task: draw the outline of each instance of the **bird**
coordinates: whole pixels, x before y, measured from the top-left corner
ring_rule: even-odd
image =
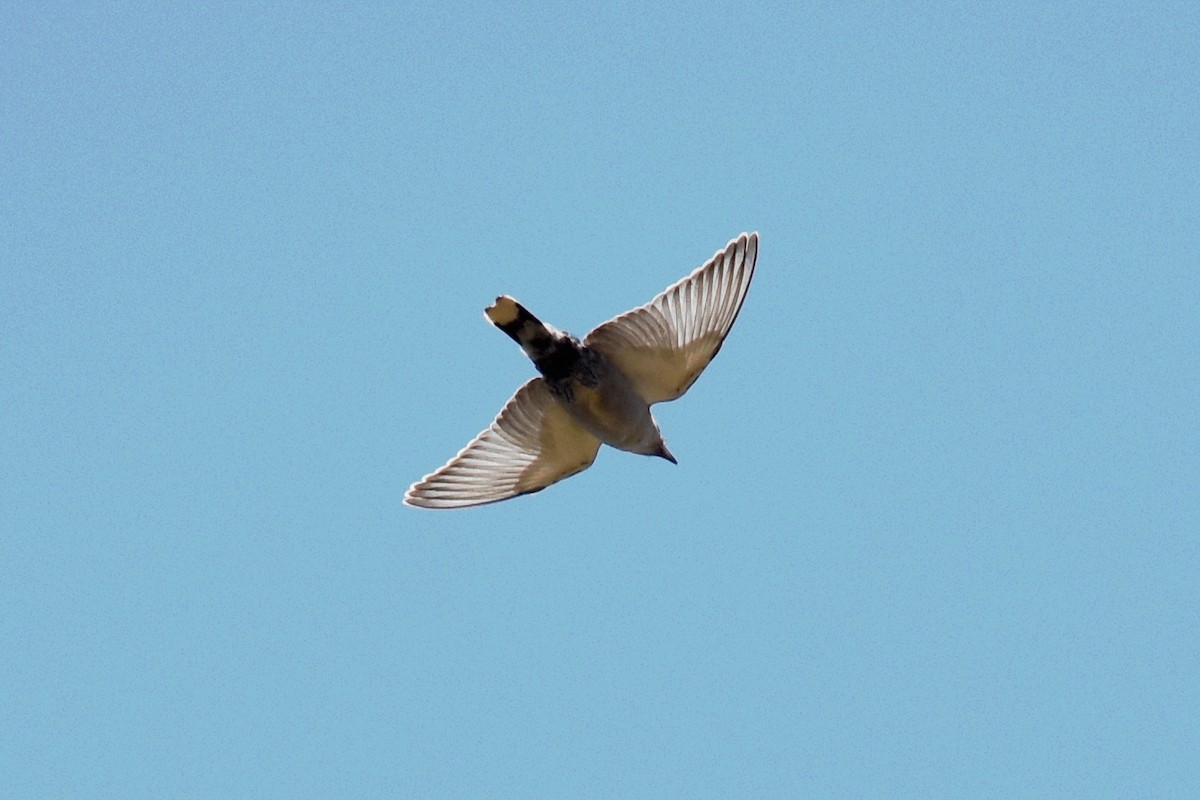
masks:
[[[617,316],[591,330],[582,340],[539,320],[514,298],[502,294],[484,312],[486,319],[518,343],[540,374],[521,386],[488,428],[475,437],[446,464],[411,485],[402,499],[406,505],[434,509],[460,508],[487,504],[535,492],[591,466],[602,444],[637,454],[660,457],[676,464],[649,406],[679,398],[688,390],[719,351],[744,303],[755,270],[759,238],[757,232],[740,234],[703,264],[645,304]]]

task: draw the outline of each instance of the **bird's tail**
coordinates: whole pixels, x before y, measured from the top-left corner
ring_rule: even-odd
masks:
[[[518,343],[529,356],[535,360],[543,355],[554,339],[554,332],[513,298],[506,295],[497,297],[495,304],[485,309],[485,316],[497,327]]]

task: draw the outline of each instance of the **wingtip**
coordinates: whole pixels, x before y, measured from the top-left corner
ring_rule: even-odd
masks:
[[[419,498],[415,492],[417,484],[413,484],[404,494],[402,501],[403,505],[414,508],[426,507],[419,500]]]

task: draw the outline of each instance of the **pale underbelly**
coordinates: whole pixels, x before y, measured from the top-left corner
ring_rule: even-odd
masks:
[[[603,391],[576,383],[572,388],[571,401],[564,404],[571,415],[586,429],[606,444],[625,450],[639,452],[653,446],[659,437],[647,404],[631,390],[615,390]]]

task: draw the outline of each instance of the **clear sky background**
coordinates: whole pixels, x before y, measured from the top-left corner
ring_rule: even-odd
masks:
[[[0,23],[0,796],[15,798],[313,797],[1197,797],[1200,760],[1200,14],[1195,3],[792,4],[741,6],[498,6],[440,3],[348,6],[5,3]],[[402,491],[481,431],[534,368],[480,313],[497,294],[509,292],[550,323],[578,333],[658,293],[745,229],[762,232],[758,275],[725,349],[684,399],[656,410],[679,466],[604,448],[593,469],[541,493],[477,510],[434,513],[401,506]]]

